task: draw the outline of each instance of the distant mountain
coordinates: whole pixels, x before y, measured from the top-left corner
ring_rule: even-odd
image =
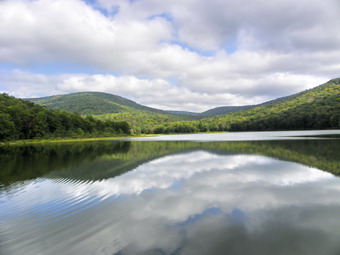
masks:
[[[83,115],[92,115],[101,120],[120,121],[126,121],[132,126],[131,133],[148,133],[152,132],[152,126],[167,122],[180,121],[186,119],[191,119],[189,116],[172,114],[165,111],[141,105],[131,100],[113,94],[98,92],[81,92],[69,94],[39,98],[31,98],[26,100],[45,106],[48,108],[62,110]]]
[[[186,116],[184,115],[193,116],[198,116],[202,114],[200,113],[195,112],[183,111],[174,111],[168,110],[165,112],[171,113],[169,114],[179,115],[184,116],[182,115]]]
[[[177,115],[194,117],[194,119],[202,119],[211,117],[216,116],[228,114],[254,108],[257,107],[270,104],[278,103],[289,100],[290,99],[304,92],[300,92],[296,94],[289,96],[279,98],[262,103],[254,105],[236,106],[222,106],[210,109],[200,113],[183,111],[166,111],[169,113]]]
[[[24,100],[33,102],[45,106],[50,109],[63,110],[84,115],[99,115],[124,113],[139,111],[175,116],[187,119],[199,119],[236,112],[256,107],[260,105],[273,103],[285,100],[290,97],[285,97],[266,102],[258,105],[234,106],[224,106],[213,108],[203,112],[175,111],[166,111],[145,106],[123,97],[107,93],[99,92],[79,92],[69,94],[59,95],[37,98],[29,98]]]
[[[84,115],[100,115],[126,113],[140,111],[174,116],[181,117],[181,119],[199,119],[236,112],[267,104],[276,103],[289,99],[291,97],[284,97],[273,100],[257,105],[235,106],[224,106],[213,108],[203,112],[175,111],[166,111],[145,106],[123,97],[107,93],[99,92],[80,92],[68,94],[36,98],[27,98],[26,100],[45,106],[50,109],[63,110]]]
[[[203,112],[199,112],[179,111],[167,111],[168,113],[176,115],[185,116],[189,116],[194,118],[195,119],[200,119],[209,117],[213,116],[222,115],[229,113],[235,112],[251,108],[255,107],[257,105],[251,105],[247,106],[224,106],[213,108]]]
[[[85,115],[98,115],[105,114],[126,112],[132,110],[138,110],[151,112],[164,114],[168,114],[167,112],[149,107],[141,105],[133,101],[120,96],[115,95],[107,93],[97,92],[80,92],[70,94],[60,95],[38,98],[30,98],[26,100],[43,105],[51,109],[56,109],[63,110],[80,114]]]
[[[304,92],[300,92],[298,93],[293,95],[282,97],[254,105],[236,106],[222,106],[210,109],[206,111],[202,112],[197,115],[200,119],[205,118],[233,113],[234,113],[250,109],[266,105],[274,104],[283,102],[291,99],[303,93]]]
[[[226,106],[218,107],[211,109],[208,110],[201,113],[200,114],[201,116],[205,116],[207,117],[211,116],[222,115],[234,112],[238,112],[244,110],[256,107],[256,105],[247,105],[245,106]]]

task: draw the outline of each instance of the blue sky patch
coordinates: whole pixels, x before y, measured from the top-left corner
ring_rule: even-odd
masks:
[[[188,218],[187,220],[180,223],[178,224],[184,226],[185,225],[194,223],[207,216],[221,214],[223,213],[221,209],[217,207],[210,207],[212,208],[208,208],[201,213],[197,214],[194,215]]]
[[[40,64],[34,64],[29,66],[25,66],[18,68],[18,66],[14,64],[10,64],[0,63],[0,70],[12,71],[13,70],[19,70],[32,73],[47,75],[70,74],[106,74],[110,74],[115,76],[119,76],[119,73],[114,71],[108,72],[104,72],[96,68],[78,64],[62,62],[56,62],[58,63]]]
[[[156,14],[149,17],[147,18],[150,20],[154,19],[159,17],[164,19],[169,22],[172,22],[173,20],[173,16],[169,13],[159,13],[161,14]]]

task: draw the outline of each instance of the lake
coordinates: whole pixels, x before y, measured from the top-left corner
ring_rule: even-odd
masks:
[[[220,254],[340,254],[340,130],[325,131],[255,132],[157,136],[153,137],[91,142],[0,147],[0,255],[73,254]]]

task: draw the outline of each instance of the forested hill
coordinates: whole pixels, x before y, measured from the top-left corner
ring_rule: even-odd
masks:
[[[50,109],[61,110],[76,113],[83,115],[110,115],[114,115],[115,118],[122,118],[127,121],[134,121],[130,118],[124,118],[128,115],[133,114],[136,116],[142,115],[147,118],[151,116],[145,116],[150,114],[157,115],[162,114],[165,116],[158,116],[157,118],[160,122],[164,119],[170,119],[170,121],[200,119],[242,111],[260,106],[282,102],[288,100],[293,97],[300,94],[293,95],[276,99],[256,105],[234,106],[224,106],[213,108],[203,112],[173,111],[165,111],[145,106],[123,97],[107,93],[99,92],[79,92],[77,93],[65,94],[39,98],[33,98],[23,99],[45,106]]]
[[[231,125],[231,130],[243,131],[250,130],[280,130],[303,129],[321,129],[340,128],[340,79],[334,79],[313,89],[308,90],[291,96],[286,99],[272,104],[268,104],[244,112],[244,119],[240,119]]]
[[[239,107],[233,109],[231,113],[200,119],[187,112],[180,116],[167,113],[163,111],[143,106],[124,98],[105,93],[87,92],[36,99],[36,101],[49,107],[68,110],[77,109],[82,114],[94,114],[94,118],[90,116],[83,118],[76,114],[67,113],[62,111],[53,111],[27,101],[15,99],[6,95],[2,95],[0,107],[0,140],[7,136],[11,139],[22,139],[40,137],[70,136],[83,133],[96,135],[120,132],[136,134],[143,133],[182,133],[216,131],[286,130],[301,129],[317,129],[340,128],[340,77],[309,90],[254,106]],[[115,123],[125,123],[129,132],[122,127],[115,127]],[[215,109],[215,114],[227,111],[227,106],[220,109]],[[113,113],[98,114],[106,111],[116,111]],[[96,127],[88,129],[91,125]]]
[[[52,96],[40,98],[30,98],[26,100],[40,104],[45,106],[51,109],[56,109],[63,110],[80,114],[85,115],[92,115],[111,114],[116,113],[127,112],[133,110],[140,110],[154,113],[167,114],[167,112],[149,107],[141,105],[131,100],[115,95],[107,93],[97,92],[81,92],[69,94]]]
[[[160,110],[138,104],[138,103],[122,97],[106,93],[96,92],[82,92],[70,94],[61,95],[42,98],[26,99],[27,100],[43,105],[51,109],[59,109],[83,115],[92,115],[97,119],[105,121],[126,121],[131,127],[132,134],[147,133],[151,132],[153,126],[163,123],[185,120],[192,119],[192,116],[179,115],[171,114],[165,111]]]
[[[203,112],[173,111],[165,111],[145,106],[123,97],[107,93],[99,92],[80,92],[76,93],[66,94],[39,98],[29,98],[24,100],[30,101],[45,106],[50,109],[63,110],[84,115],[96,115],[117,114],[117,116],[125,116],[128,112],[137,115],[143,112],[143,115],[150,114],[161,114],[169,116],[171,120],[181,120],[185,119],[189,120],[194,119],[199,119],[236,112],[267,104],[276,103],[289,99],[291,97],[283,97],[257,105],[235,106],[224,106],[213,108]]]
[[[130,134],[130,125],[126,122],[104,121],[97,120],[90,116],[84,118],[77,114],[67,112],[58,110],[51,110],[37,104],[12,97],[5,94],[0,94],[0,141],[16,140],[21,139],[45,138],[64,137],[83,137],[112,136],[115,134]]]
[[[283,130],[308,129],[321,129],[340,128],[340,78],[328,81],[329,82],[309,90],[304,91],[297,94],[265,103],[249,109],[220,116],[211,117],[197,121],[186,121],[170,123],[157,126],[153,132],[157,133],[188,132],[225,131],[246,131]]]

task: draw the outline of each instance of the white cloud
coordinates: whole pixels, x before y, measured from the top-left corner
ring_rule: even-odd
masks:
[[[225,1],[168,1],[146,0],[140,1],[110,0],[98,0],[94,7],[79,0],[39,0],[33,1],[17,0],[11,1],[0,1],[0,64],[15,67],[11,69],[23,70],[38,66],[44,74],[44,66],[55,65],[54,75],[44,75],[32,72],[30,79],[28,73],[10,78],[13,72],[7,75],[7,79],[0,82],[0,89],[24,97],[83,90],[92,90],[115,93],[149,105],[163,108],[201,111],[212,107],[224,105],[240,105],[257,103],[298,92],[318,85],[337,76],[340,65],[339,4],[334,0],[316,1],[304,0],[296,2],[292,0],[271,2],[259,0]],[[70,74],[64,69],[58,72],[63,63],[74,64],[85,68],[93,68],[99,74]],[[106,16],[95,7],[107,8],[109,14]],[[111,16],[112,10],[119,10]],[[114,73],[106,75],[101,73]],[[207,50],[209,54],[203,54]],[[38,80],[37,84],[32,82]]]
[[[49,75],[37,74],[16,70],[8,72],[0,70],[0,78],[4,92],[14,96],[27,98],[70,93],[81,91],[99,91],[119,95],[135,101],[138,103],[152,107],[169,110],[185,109],[195,111],[203,111],[217,106],[226,105],[254,104],[263,102],[275,96],[279,93],[283,95],[291,94],[296,88],[296,84],[300,88],[308,88],[306,84],[318,85],[323,80],[308,76],[295,76],[282,74],[269,76],[257,81],[246,79],[226,79],[222,81],[214,80],[212,81],[207,78],[203,78],[191,81],[191,86],[175,86],[166,80],[162,79],[140,79],[130,75],[116,76],[108,74],[71,74]],[[276,86],[274,94],[271,96],[269,88]],[[185,83],[187,80],[184,80],[179,83]],[[209,88],[213,91],[209,93]],[[222,86],[225,84],[229,86]]]
[[[168,1],[146,0],[134,2],[123,1],[97,0],[105,8],[109,8],[113,5],[118,5],[122,7],[116,18],[121,19],[135,19],[142,20],[154,14],[169,13],[177,27],[179,39],[195,47],[205,50],[217,50],[235,41],[242,43],[245,35],[252,37],[257,46],[268,48],[283,49],[299,48],[309,46],[313,49],[320,43],[339,49],[335,42],[340,39],[336,32],[340,23],[337,17],[339,13],[339,3],[334,0],[319,1],[315,0],[304,0],[298,1],[290,0],[282,1],[244,0],[239,1],[229,0],[223,1],[213,0],[208,2],[203,0],[189,1]],[[254,49],[254,44],[246,45]],[[334,40],[327,40],[331,38],[330,31]]]

